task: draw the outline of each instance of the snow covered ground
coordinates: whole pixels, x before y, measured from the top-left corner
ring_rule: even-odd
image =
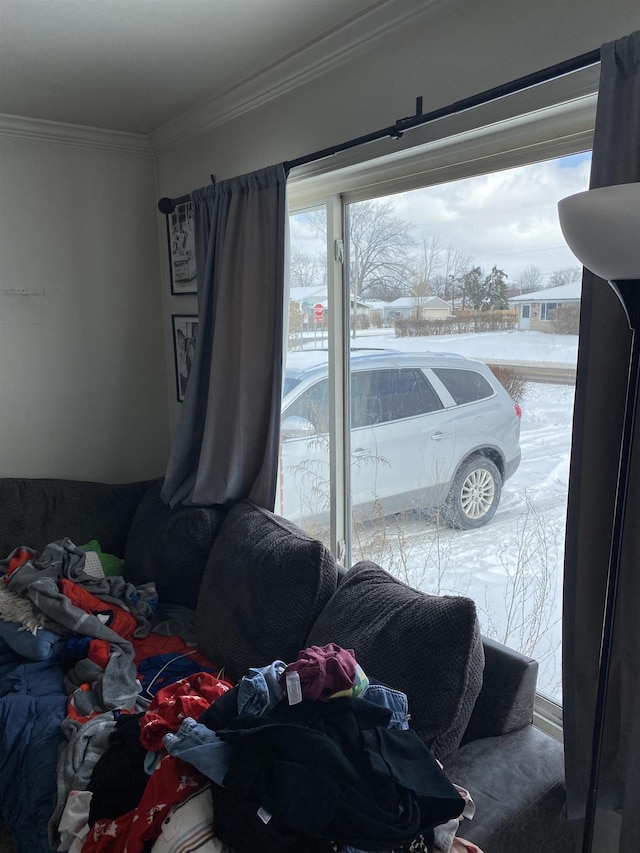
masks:
[[[393,329],[358,331],[358,336],[351,342],[355,346],[387,347],[404,351],[421,351],[455,352],[465,356],[493,361],[501,359],[510,363],[537,363],[552,366],[576,366],[578,336],[554,334],[530,331],[515,331],[491,333],[403,338],[396,338]]]
[[[380,526],[359,532],[360,542],[354,545],[352,559],[372,558],[410,584],[433,593],[456,593],[471,596],[478,606],[483,632],[536,658],[540,662],[539,689],[555,700],[561,700],[560,666],[562,573],[574,386],[529,383],[522,403],[521,441],[522,461],[518,471],[504,486],[501,502],[495,517],[486,527],[471,531],[454,531],[414,514],[402,519],[385,520],[382,532]],[[516,332],[420,338],[395,338],[391,329],[389,333],[360,335],[352,344],[357,346],[388,347],[400,350],[455,352],[483,360],[576,366],[577,337],[531,332]]]

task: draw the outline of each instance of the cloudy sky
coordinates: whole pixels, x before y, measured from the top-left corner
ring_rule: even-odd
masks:
[[[578,154],[406,193],[396,196],[396,213],[416,224],[416,237],[429,239],[437,234],[442,244],[448,245],[472,255],[475,264],[488,273],[494,264],[504,270],[512,281],[516,281],[520,272],[530,265],[537,266],[545,277],[555,270],[579,264],[564,242],[558,221],[557,203],[562,197],[588,189],[590,154]]]
[[[413,235],[417,241],[437,239],[444,248],[450,246],[472,256],[472,265],[480,266],[486,275],[494,265],[506,271],[509,284],[516,282],[524,269],[535,265],[542,275],[540,286],[548,284],[548,276],[556,270],[580,266],[563,239],[558,220],[557,203],[561,198],[588,189],[590,153],[582,153],[408,192],[392,196],[395,215],[414,224]],[[291,233],[292,248],[311,254],[322,253],[322,245],[314,231],[303,226],[303,217],[293,217]]]

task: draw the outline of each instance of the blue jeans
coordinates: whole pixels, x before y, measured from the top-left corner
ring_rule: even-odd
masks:
[[[190,717],[186,717],[175,734],[169,733],[164,736],[163,743],[169,754],[188,762],[214,782],[221,785],[228,769],[230,759],[233,749],[232,744],[221,741],[213,731]]]
[[[278,682],[279,677],[286,667],[284,662],[277,660],[265,667],[249,669],[250,675],[245,675],[238,684],[238,695],[237,700],[238,714],[247,714],[259,716],[276,705],[282,698],[284,693]]]
[[[389,687],[374,680],[371,680],[369,685],[363,693],[362,698],[375,704],[389,709],[393,713],[388,728],[394,728],[404,730],[409,730],[409,724],[408,701],[406,695],[402,692]]]

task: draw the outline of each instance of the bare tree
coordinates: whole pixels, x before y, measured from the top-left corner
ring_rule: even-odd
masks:
[[[411,281],[411,295],[415,298],[416,314],[416,319],[420,319],[425,302],[432,294],[432,290],[439,272],[443,265],[443,257],[444,251],[438,235],[433,235],[429,238],[422,240],[419,253],[414,257],[414,266]]]
[[[318,255],[311,255],[298,249],[293,249],[290,255],[289,267],[290,287],[321,287],[326,281],[326,265],[323,258]]]
[[[582,268],[578,266],[573,267],[567,267],[558,269],[553,271],[550,276],[548,286],[552,287],[579,282],[582,276]]]
[[[357,202],[348,206],[348,236],[349,278],[353,299],[363,298],[387,300],[396,298],[406,292],[409,271],[406,253],[414,246],[413,231],[415,225],[396,216],[393,200]]]
[[[472,255],[454,248],[450,243],[446,250],[444,264],[446,281],[447,283],[444,294],[442,294],[443,298],[451,302],[452,309],[455,310],[455,303],[456,297],[461,293],[462,285],[465,273],[471,268],[472,260]]]
[[[529,265],[523,269],[518,278],[514,289],[517,294],[524,294],[529,293],[541,288],[543,278],[541,270],[536,265]]]

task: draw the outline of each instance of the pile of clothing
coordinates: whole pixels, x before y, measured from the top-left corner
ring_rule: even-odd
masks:
[[[250,670],[235,687],[212,674],[200,673],[160,689],[144,713],[121,716],[110,735],[108,747],[95,766],[86,790],[70,796],[59,824],[61,848],[86,853],[143,853],[177,853],[188,850],[246,853],[257,851],[323,853],[370,851],[427,851],[478,850],[455,836],[460,818],[473,815],[473,805],[467,793],[451,784],[431,752],[410,729],[406,695],[367,678],[351,651],[330,644],[303,650],[296,661],[288,665],[281,661]]]
[[[72,853],[256,853],[358,853],[362,851],[401,851],[405,853],[481,852],[457,836],[460,819],[473,817],[474,806],[467,792],[452,784],[428,747],[411,728],[407,696],[367,676],[351,651],[331,643],[302,650],[294,662],[277,661],[250,670],[233,686],[193,647],[188,624],[174,614],[169,626],[159,618],[154,584],[134,587],[116,573],[104,573],[109,556],[66,540],[49,544],[41,554],[21,547],[0,563],[0,632],[11,650],[41,665],[64,683],[54,711],[62,716],[59,699],[66,696],[59,737],[46,733],[53,745],[64,735],[57,761],[55,807],[48,823],[48,846]],[[42,776],[42,804],[48,800],[46,772]]]

